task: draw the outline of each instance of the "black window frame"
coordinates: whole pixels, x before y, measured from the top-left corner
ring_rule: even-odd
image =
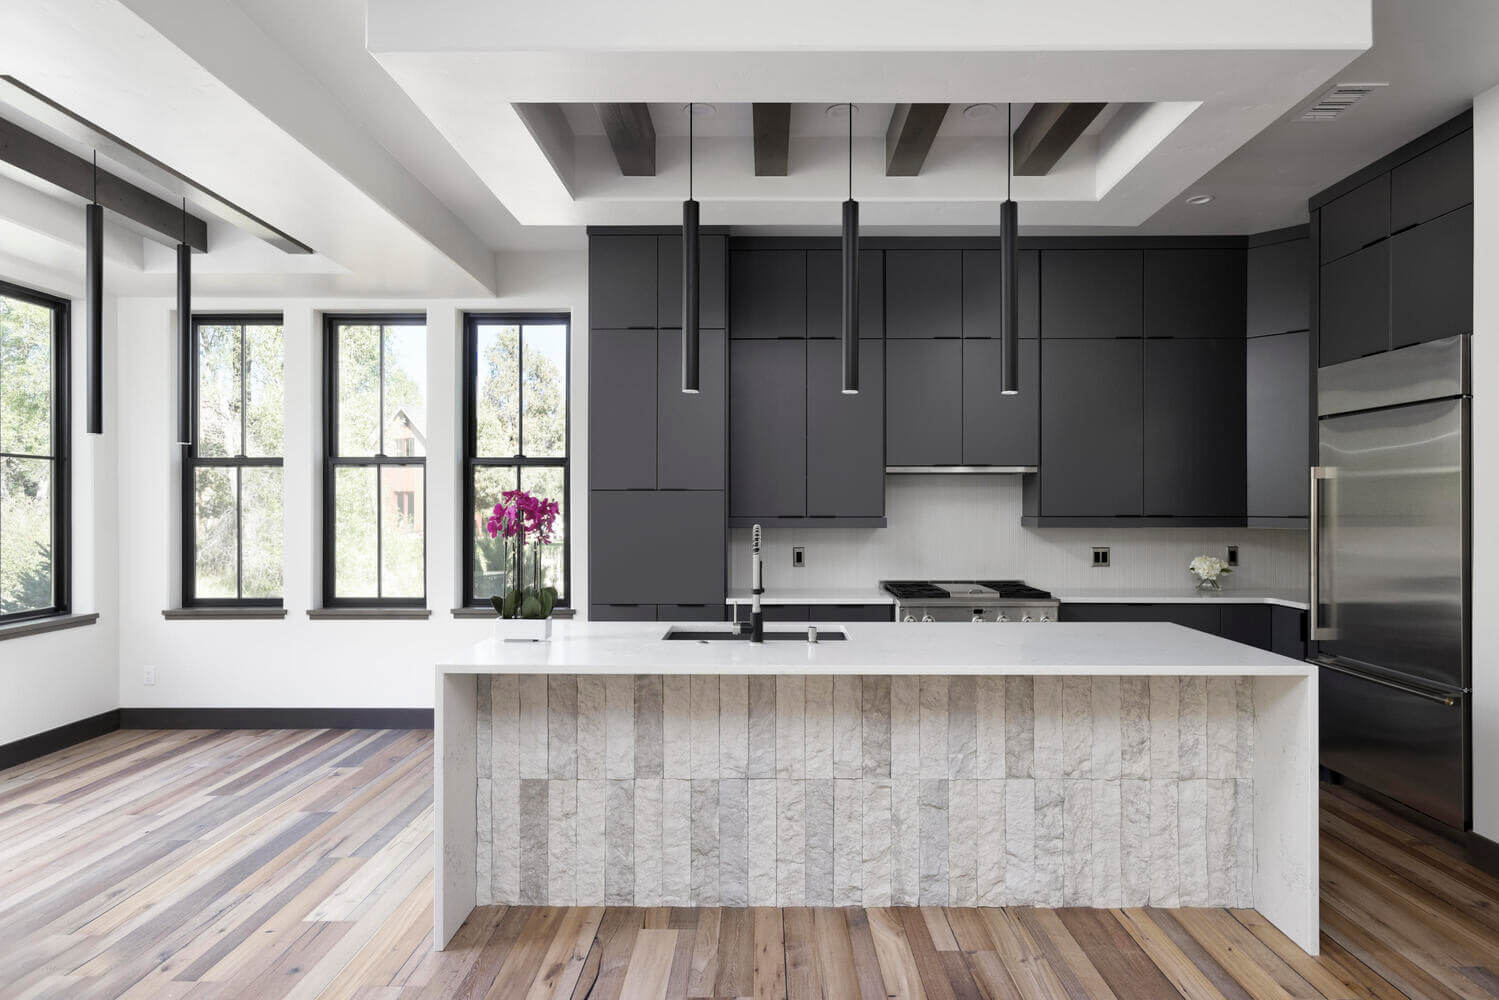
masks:
[[[417,326],[428,328],[428,316],[424,313],[347,313],[325,314],[323,318],[323,373],[324,377],[323,432],[322,608],[427,608],[428,533],[426,493],[427,489],[426,455],[410,456],[342,456],[338,454],[338,353],[337,330],[341,325]],[[352,466],[392,467],[413,466],[421,468],[424,500],[422,528],[423,542],[423,594],[419,597],[340,597],[336,595],[335,479],[337,468]],[[377,471],[376,506],[376,575],[377,591],[381,589],[380,550],[382,546],[379,479]],[[381,399],[379,423],[383,448],[384,422],[384,340],[381,335]],[[428,411],[430,413],[430,371]]]
[[[0,626],[70,614],[71,607],[71,391],[71,303],[67,300],[5,281],[0,281],[0,295],[51,309],[53,313],[52,373],[52,454],[47,456],[0,452],[0,457],[44,458],[54,462],[52,528],[53,603],[49,607],[0,614]]]
[[[475,597],[473,584],[474,554],[477,532],[474,481],[475,470],[482,467],[515,468],[534,467],[562,468],[563,480],[562,516],[563,524],[563,596],[555,606],[563,608],[572,607],[571,559],[573,544],[571,525],[572,392],[571,374],[572,323],[570,313],[520,312],[465,312],[464,316],[462,417],[463,460],[460,467],[461,482],[459,492],[462,499],[462,606],[466,608],[490,608],[488,600]],[[564,366],[563,379],[566,396],[564,423],[564,453],[562,457],[531,458],[524,455],[524,377],[519,379],[519,398],[517,410],[519,454],[511,457],[477,456],[477,419],[478,331],[479,325],[516,325],[521,328],[520,363],[524,365],[524,326],[529,325],[562,325],[564,329]]]
[[[246,352],[244,326],[274,325],[282,327],[284,344],[284,315],[280,313],[237,312],[233,313],[193,313],[191,322],[192,334],[191,351],[182,375],[188,379],[187,398],[189,405],[189,442],[181,445],[181,504],[182,526],[181,578],[182,608],[284,608],[284,572],[282,582],[283,596],[274,598],[243,598],[243,500],[240,470],[244,468],[284,468],[284,456],[202,456],[198,454],[200,406],[200,326],[240,325],[241,386],[240,390],[241,452],[247,439],[247,387],[244,377]],[[194,488],[197,468],[231,468],[236,470],[236,597],[201,598],[196,593],[196,509]],[[285,357],[283,352],[283,388]],[[283,395],[283,422],[285,417]]]

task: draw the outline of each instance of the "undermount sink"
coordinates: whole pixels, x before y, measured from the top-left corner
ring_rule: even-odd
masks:
[[[739,632],[728,629],[687,628],[672,625],[662,637],[663,641],[692,641],[699,642],[732,641],[749,642],[749,631]],[[808,642],[808,631],[804,628],[796,631],[777,630],[773,631],[768,629],[762,634],[765,642]],[[825,628],[819,627],[817,631],[817,641],[847,641],[847,634],[840,628]]]

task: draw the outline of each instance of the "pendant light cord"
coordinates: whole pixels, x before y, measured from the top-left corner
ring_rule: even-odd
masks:
[[[97,204],[97,153],[96,149],[93,153],[92,180],[92,202]]]
[[[689,200],[693,200],[693,185],[694,181],[693,172],[694,148],[694,106],[692,102],[688,103],[687,110],[689,121]]]
[[[1007,102],[1007,185],[1006,200],[1012,200],[1011,195],[1013,172],[1013,146],[1012,117],[1013,105]]]
[[[853,127],[854,105],[850,102],[848,105],[848,198],[852,201],[852,177],[853,155]]]

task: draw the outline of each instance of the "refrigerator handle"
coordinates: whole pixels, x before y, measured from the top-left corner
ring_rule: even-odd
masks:
[[[1456,696],[1427,691],[1411,686],[1345,667],[1326,657],[1316,657],[1312,661],[1321,667],[1371,683],[1393,689],[1411,695],[1439,703],[1451,708],[1457,704]]]
[[[1309,591],[1308,641],[1336,640],[1336,629],[1323,627],[1320,623],[1320,490],[1320,482],[1334,477],[1334,470],[1330,467],[1312,466],[1309,470]]]

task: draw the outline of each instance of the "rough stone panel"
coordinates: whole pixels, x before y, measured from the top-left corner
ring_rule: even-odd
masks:
[[[691,777],[691,678],[686,675],[664,675],[663,680],[663,698],[662,721],[663,743],[663,773],[666,778],[685,779]]]
[[[895,676],[890,679],[890,733],[891,777],[904,779],[917,778],[921,772],[920,709],[919,676]]]
[[[1123,906],[1122,839],[1122,787],[1119,779],[1095,780],[1090,783],[1093,797],[1093,829],[1091,855],[1093,884],[1092,906],[1114,908]]]
[[[805,724],[806,690],[806,677],[798,675],[781,675],[776,678],[776,752],[775,771],[777,779],[801,779],[806,777]]]
[[[1094,742],[1092,707],[1092,677],[1082,676],[1063,678],[1063,751],[1062,772],[1065,777],[1075,779],[1091,777]]]
[[[1039,779],[1061,778],[1063,771],[1063,678],[1054,676],[1033,677],[1033,693],[1034,713],[1033,728],[1035,748],[1034,776]]]
[[[633,728],[633,776],[637,778],[661,778],[663,774],[663,678],[659,675],[639,675],[634,678]]]
[[[977,771],[980,778],[994,779],[1006,777],[1006,727],[1005,678],[997,676],[981,676],[976,679],[976,697]]]
[[[1121,719],[1122,697],[1121,679],[1117,677],[1093,677],[1092,681],[1091,698],[1092,734],[1091,759],[1091,777],[1095,779],[1119,779],[1122,769],[1122,723]]]
[[[748,861],[747,844],[748,831],[747,820],[747,780],[742,778],[720,779],[718,797],[719,885],[719,901],[721,906],[742,907],[749,905]]]
[[[1179,755],[1180,777],[1184,779],[1201,779],[1207,777],[1207,692],[1206,677],[1180,677],[1179,734]]]
[[[1177,677],[1150,677],[1150,767],[1148,775],[1152,780],[1174,779],[1180,776],[1180,746],[1179,731],[1180,685]]]
[[[519,675],[519,777],[527,779],[543,779],[548,777],[548,754],[547,675]]]
[[[636,869],[635,846],[637,842],[636,823],[637,809],[635,780],[611,779],[606,782],[605,824],[604,905],[632,905],[636,895],[635,877]],[[580,850],[584,833],[580,824]]]
[[[691,865],[692,861],[691,838],[691,783],[688,779],[669,778],[662,780],[661,865],[661,906],[691,906]]]
[[[1035,847],[1036,906],[1057,907],[1063,905],[1064,896],[1065,816],[1065,787],[1063,779],[1057,778],[1036,779]]]
[[[604,905],[606,892],[606,857],[612,846],[607,834],[606,803],[608,792],[605,779],[579,779],[576,783],[576,856],[575,905],[586,906]],[[633,846],[633,833],[631,829],[623,840],[624,844]],[[633,803],[628,803],[628,808],[633,814]],[[633,895],[633,884],[628,892]]]
[[[777,906],[777,822],[778,816],[777,783],[774,779],[752,778],[747,781],[747,880],[748,906]]]
[[[605,777],[605,751],[607,740],[606,677],[600,676],[579,676],[577,680],[577,771],[579,779],[601,779]],[[633,737],[623,742],[633,754]],[[621,677],[628,687],[632,678]]]
[[[1034,680],[1031,676],[1018,677],[1005,677],[1005,730],[1006,778],[1032,778],[1034,774]]]
[[[1151,776],[1151,679],[1143,677],[1124,677],[1120,682],[1121,776],[1132,779],[1145,779]]]
[[[1063,781],[1064,802],[1063,807],[1063,905],[1068,906],[1091,906],[1094,897],[1093,874],[1094,842],[1095,830],[1093,812],[1093,782],[1086,779],[1070,778]]]
[[[920,821],[920,780],[915,778],[897,778],[892,780],[891,809],[892,869],[892,906],[913,906],[918,904],[920,896],[921,856]]]
[[[719,680],[718,676],[703,676],[693,675],[690,680],[691,720],[690,776],[695,779],[719,779]]]
[[[980,833],[979,780],[970,778],[962,778],[949,781],[948,858],[948,881],[950,905],[968,907],[977,906],[978,892],[977,868]]]
[[[719,906],[719,882],[720,872],[719,855],[718,804],[719,780],[714,777],[691,780],[691,896],[693,906]]]
[[[519,781],[520,800],[519,849],[519,897],[521,905],[546,905],[549,891],[548,864],[549,809],[547,780],[526,778]]]
[[[748,771],[748,677],[741,675],[727,675],[719,678],[719,777],[726,779],[746,779]]]
[[[948,848],[949,788],[948,778],[920,780],[919,834],[920,838],[920,905],[945,906],[950,902]]]
[[[777,853],[777,906],[805,906],[806,888],[804,798],[805,780],[777,779],[777,818],[776,831]]]
[[[576,677],[571,675],[550,675],[547,683],[548,726],[547,735],[548,777],[555,779],[578,778],[577,763],[578,686]]]
[[[833,906],[834,844],[834,778],[810,778],[805,781],[804,802],[806,906]]]
[[[553,780],[548,782],[548,799],[549,815],[547,860],[548,866],[548,900],[551,905],[567,906],[574,905],[576,896],[576,866],[577,780]]]
[[[655,770],[659,776],[660,745],[659,738],[660,724],[658,711],[654,727],[658,739],[648,742],[642,738],[647,734],[636,734],[635,680],[627,675],[602,677],[604,688],[604,728],[605,752],[604,771],[607,778],[621,780],[635,778],[637,757],[643,756],[653,758],[658,765]],[[582,682],[591,679],[580,678],[580,705],[585,697]],[[580,720],[580,751],[581,753],[583,728]]]
[[[1151,779],[1150,784],[1150,864],[1150,905],[1157,907],[1177,907],[1181,905],[1181,878],[1178,854],[1178,800],[1179,782],[1171,779]]]
[[[642,907],[662,905],[663,821],[663,780],[659,778],[639,779],[634,780],[634,871],[635,893],[634,904]]]
[[[887,676],[867,676],[862,678],[861,712],[862,720],[861,770],[864,778],[889,778],[891,774],[891,678]]]
[[[862,775],[862,678],[851,675],[837,675],[833,679],[833,777],[840,779],[856,779]]]
[[[1207,791],[1206,779],[1184,779],[1178,785],[1178,853],[1180,872],[1180,890],[1181,906],[1209,906]]]
[[[888,906],[892,904],[892,852],[891,779],[875,777],[863,780],[860,784],[863,796],[861,849],[862,853],[862,906]]]
[[[831,779],[834,775],[834,750],[833,677],[825,674],[805,677],[805,733],[806,777],[810,779]]]
[[[748,677],[748,752],[747,777],[755,779],[767,779],[776,777],[776,677],[767,675]]]

